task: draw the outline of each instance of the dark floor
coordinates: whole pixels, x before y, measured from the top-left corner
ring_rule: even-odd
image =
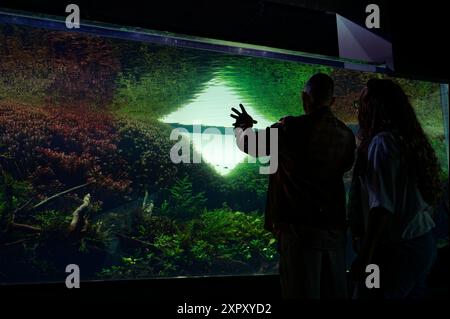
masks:
[[[81,289],[67,289],[64,283],[55,283],[24,285],[0,286],[0,295],[15,298],[78,299],[131,300],[177,299],[218,300],[228,300],[233,299],[263,301],[280,299],[279,279],[277,275],[260,275],[254,276],[209,277],[199,278],[177,278],[165,279],[131,280],[108,282],[104,281],[90,282],[81,282]],[[449,246],[439,249],[437,260],[429,279],[429,298],[438,299],[449,297],[448,285],[449,263]]]

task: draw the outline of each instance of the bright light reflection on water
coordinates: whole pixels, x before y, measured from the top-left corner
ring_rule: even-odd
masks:
[[[195,99],[176,111],[169,114],[160,120],[166,123],[176,123],[191,126],[195,124],[210,127],[227,128],[231,128],[234,121],[230,116],[232,106],[239,109],[240,102],[244,105],[248,113],[258,122],[254,128],[264,128],[273,124],[266,119],[247,101],[243,98],[234,90],[219,79],[215,78],[208,83],[203,91],[199,93]],[[195,150],[201,154],[203,160],[211,165],[219,174],[224,175],[228,174],[234,167],[245,159],[247,155],[241,152],[236,146],[233,134],[212,134],[211,133],[189,133]]]

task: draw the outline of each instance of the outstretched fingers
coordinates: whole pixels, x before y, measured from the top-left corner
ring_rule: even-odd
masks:
[[[243,105],[244,104],[239,104],[240,107],[243,114],[248,114]]]
[[[251,123],[256,124],[257,124],[257,121],[252,119],[250,115],[247,112],[243,104],[239,104],[241,111],[238,111],[236,108],[232,107],[231,110],[236,114],[230,114],[231,117],[237,120],[238,120],[242,117],[248,122],[250,121]]]
[[[241,115],[241,111],[240,113],[236,108],[232,107],[231,110],[237,114],[239,117]]]

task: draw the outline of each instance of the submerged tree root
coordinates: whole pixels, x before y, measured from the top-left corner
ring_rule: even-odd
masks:
[[[130,237],[120,233],[118,233],[114,234],[119,238],[123,240],[127,241],[139,246],[143,246],[148,247],[152,249],[160,251],[161,250],[154,245],[154,244],[144,241],[134,238]]]
[[[88,182],[88,183],[83,184],[66,190],[62,192],[56,194],[49,197],[44,200],[33,206],[33,209],[36,209],[61,196],[74,191],[85,187],[91,184],[92,184],[92,182]]]
[[[90,204],[91,195],[89,194],[88,194],[84,196],[83,203],[73,212],[72,216],[72,220],[69,226],[69,232],[70,234],[75,233],[73,232],[79,233],[86,230],[88,223],[87,217],[86,214],[87,209]]]
[[[19,230],[23,230],[33,232],[41,232],[42,230],[42,228],[40,227],[23,224],[12,222],[9,226],[10,229]]]

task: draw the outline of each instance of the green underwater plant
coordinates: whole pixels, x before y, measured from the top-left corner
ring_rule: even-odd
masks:
[[[194,97],[213,76],[214,70],[209,65],[207,53],[201,60],[202,67],[199,67],[199,55],[188,50],[153,46],[141,43],[123,45],[121,49],[126,50],[127,54],[121,57],[123,68],[117,79],[117,91],[113,104],[118,113],[129,118],[145,121],[159,118],[175,110]],[[130,59],[129,51],[138,53]]]
[[[133,121],[129,119],[121,118],[117,120],[118,126],[119,140],[117,144],[117,153],[123,161],[122,171],[128,176],[132,176],[132,182],[130,186],[135,194],[142,194],[146,192],[154,193],[159,189],[169,184],[169,182],[177,173],[176,167],[171,161],[169,156],[170,152],[171,144],[167,137],[170,133],[169,128],[165,125],[154,120],[144,122],[140,121]]]
[[[259,213],[245,213],[237,211],[233,211],[225,206],[223,208],[206,212],[200,218],[200,226],[197,237],[206,241],[214,247],[214,254],[215,258],[233,260],[258,265],[262,268],[264,263],[269,263],[276,260],[275,242],[270,234],[263,229],[263,216]]]
[[[192,183],[187,175],[182,178],[177,178],[174,184],[168,189],[169,193],[169,199],[163,202],[160,208],[160,214],[178,220],[188,220],[199,216],[205,208],[206,200],[205,196],[203,192],[195,193],[192,188]]]
[[[53,210],[45,210],[34,213],[33,217],[40,226],[49,232],[49,230],[62,229],[63,227],[67,227],[71,220],[71,216],[65,213],[59,211]]]
[[[259,164],[240,163],[224,178],[225,200],[232,209],[244,211],[263,211],[265,206],[267,188],[268,186],[268,175],[259,174]]]
[[[210,211],[205,211],[198,216],[184,222],[178,221],[177,226],[170,231],[161,232],[154,237],[147,234],[155,228],[150,227],[146,232],[139,230],[135,241],[140,247],[126,253],[133,262],[124,259],[120,264],[104,269],[97,275],[101,278],[125,278],[129,276],[135,278],[158,276],[207,275],[239,274],[246,273],[269,273],[275,271],[277,263],[277,255],[275,239],[263,229],[263,219],[260,213],[246,213],[234,211],[225,205],[222,208]]]
[[[303,114],[302,102],[300,98],[300,93],[309,78],[316,73],[320,72],[329,74],[333,69],[325,66],[301,64],[289,61],[283,61],[250,57],[226,57],[221,60],[223,67],[218,73],[218,76],[234,88],[259,111],[268,119],[274,122],[287,115],[298,115]]]
[[[27,201],[32,189],[29,183],[25,181],[16,180],[8,173],[3,170],[3,167],[0,163],[0,242],[1,240],[1,233],[8,231],[10,226],[14,223],[15,215],[16,210]]]

